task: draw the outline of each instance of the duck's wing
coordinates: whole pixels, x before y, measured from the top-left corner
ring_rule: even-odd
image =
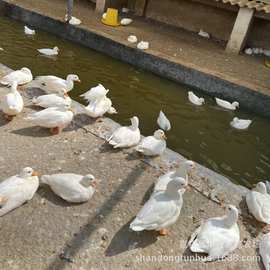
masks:
[[[165,131],[167,131],[171,129],[171,124],[169,120],[166,116],[161,110],[159,116],[157,120],[157,125],[158,123],[159,127]]]
[[[135,219],[131,224],[130,226],[133,230],[138,231],[145,229],[153,229],[157,228],[161,224],[165,223],[167,221],[172,218],[176,211],[176,208],[174,204],[169,200],[164,199],[164,195],[162,194],[156,194],[158,195],[153,195],[149,200],[138,213]]]

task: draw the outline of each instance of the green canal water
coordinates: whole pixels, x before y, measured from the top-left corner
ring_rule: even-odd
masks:
[[[270,121],[240,109],[236,112],[228,112],[217,107],[212,98],[205,96],[206,105],[202,107],[196,107],[189,103],[187,96],[187,92],[190,88],[159,77],[121,62],[89,49],[38,30],[34,37],[24,35],[23,24],[4,18],[0,18],[0,46],[5,50],[0,52],[0,62],[14,69],[18,69],[24,66],[29,67],[32,71],[34,76],[49,74],[64,77],[70,73],[78,74],[82,82],[76,85],[70,96],[81,102],[83,101],[77,96],[99,83],[110,89],[109,96],[119,113],[111,118],[123,124],[128,124],[130,116],[137,115],[140,120],[140,127],[142,134],[147,135],[152,134],[157,127],[156,121],[160,108],[164,111],[172,123],[172,129],[168,134],[168,146],[188,158],[196,161],[228,177],[234,182],[248,186],[261,180],[269,179],[270,173]],[[249,118],[254,121],[248,131],[233,130],[229,124],[234,116]],[[57,46],[61,49],[59,56],[53,60],[39,55],[36,49]]]

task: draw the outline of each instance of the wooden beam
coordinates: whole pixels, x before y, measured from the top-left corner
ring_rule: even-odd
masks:
[[[107,0],[96,0],[96,6],[95,11],[98,13],[103,13],[105,11],[106,1]]]
[[[148,4],[148,0],[136,0],[135,5],[135,14],[139,16],[145,16],[147,4]]]
[[[227,44],[226,51],[231,53],[235,53],[237,54],[242,50],[244,46],[253,20],[254,14],[254,9],[251,9],[243,7],[239,9],[238,13],[232,32],[229,40]]]

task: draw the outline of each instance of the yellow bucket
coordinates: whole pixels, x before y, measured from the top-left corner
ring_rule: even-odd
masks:
[[[109,26],[119,26],[120,24],[118,20],[118,11],[117,9],[109,8],[108,7],[106,14],[106,18],[102,18],[102,23]]]
[[[270,68],[270,60],[266,60],[265,63],[266,67]]]

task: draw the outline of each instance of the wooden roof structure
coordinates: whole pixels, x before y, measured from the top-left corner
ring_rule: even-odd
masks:
[[[224,3],[228,3],[232,5],[237,5],[240,7],[244,7],[252,9],[254,9],[257,11],[263,11],[266,13],[270,13],[270,0],[262,0],[258,1],[254,0],[216,0]]]

